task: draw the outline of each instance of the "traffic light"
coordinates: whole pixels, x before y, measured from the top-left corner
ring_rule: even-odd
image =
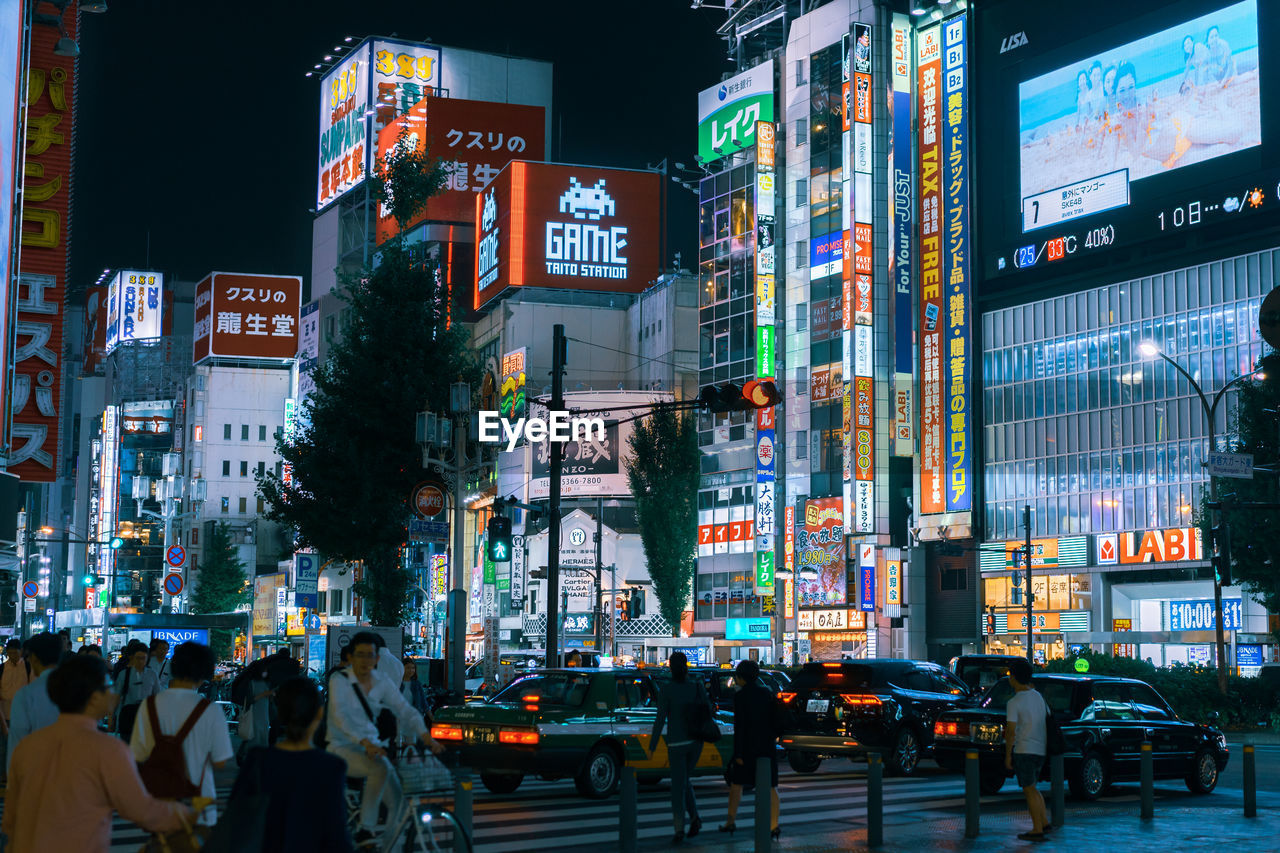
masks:
[[[83,576],[82,581],[83,585],[88,588],[92,588],[96,586],[97,579],[95,575],[91,574],[87,574]]]
[[[511,561],[512,539],[512,527],[510,518],[495,515],[489,519],[487,530],[487,543],[486,548],[488,559],[494,563]]]
[[[748,411],[773,406],[781,401],[781,395],[774,380],[751,380],[743,386],[732,383],[705,386],[701,389],[698,400],[701,407],[710,412]]]
[[[121,548],[124,544],[124,539],[118,535],[111,538],[109,545],[110,549],[117,550]]]
[[[1012,577],[1011,590],[1011,600],[1014,605],[1021,605],[1023,591],[1021,573],[1015,570]]]
[[[1225,521],[1211,529],[1211,536],[1213,551],[1211,562],[1220,586],[1225,587],[1232,585],[1231,547],[1229,527]]]
[[[631,617],[630,612],[630,602],[627,596],[619,597],[618,604],[618,618],[622,621],[629,621]]]
[[[630,593],[629,612],[632,618],[642,617],[645,612],[645,593],[643,589],[633,588]]]

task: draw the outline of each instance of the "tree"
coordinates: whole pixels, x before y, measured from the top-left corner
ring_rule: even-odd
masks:
[[[369,620],[383,626],[403,623],[410,581],[400,562],[413,486],[422,479],[420,450],[414,439],[416,411],[446,411],[449,384],[462,378],[477,388],[479,369],[462,326],[448,323],[448,294],[438,281],[436,265],[399,236],[381,245],[378,265],[344,281],[343,297],[350,306],[350,322],[314,376],[315,390],[303,407],[302,427],[290,438],[277,441],[278,450],[290,470],[290,481],[269,472],[259,480],[259,492],[268,505],[267,516],[296,531],[298,546],[311,546],[328,557],[363,562],[363,577],[354,590],[365,602]],[[448,169],[407,144],[396,145],[379,171],[379,195],[403,227],[444,184]]]
[[[1280,511],[1244,506],[1232,508],[1233,504],[1280,502],[1280,490],[1276,468],[1268,471],[1256,470],[1253,479],[1218,479],[1218,494],[1224,508],[1220,519],[1229,527],[1234,579],[1272,613],[1280,609],[1280,537],[1275,533],[1280,527]],[[1280,461],[1280,356],[1272,352],[1259,361],[1258,370],[1266,379],[1241,384],[1235,419],[1235,432],[1239,442],[1238,452],[1252,453],[1255,467],[1276,466]],[[1206,535],[1203,540],[1208,548],[1210,541]]]
[[[681,618],[690,596],[695,567],[697,539],[697,501],[700,470],[700,458],[694,417],[661,408],[649,418],[637,421],[630,441],[633,457],[627,464],[628,481],[637,505],[637,516],[649,573],[662,615],[672,627],[674,636],[678,634]]]
[[[190,599],[190,611],[195,614],[233,613],[237,608],[250,603],[250,584],[244,563],[240,560],[227,523],[216,522],[204,544],[203,558]],[[232,633],[230,629],[213,629],[210,638],[210,645],[219,660],[231,657]]]

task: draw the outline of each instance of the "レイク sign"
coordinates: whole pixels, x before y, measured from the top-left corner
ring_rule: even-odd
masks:
[[[1160,529],[1141,532],[1127,532],[1116,534],[1101,534],[1097,536],[1097,561],[1099,565],[1131,564],[1165,562],[1195,561],[1204,559],[1201,544],[1199,527]]]

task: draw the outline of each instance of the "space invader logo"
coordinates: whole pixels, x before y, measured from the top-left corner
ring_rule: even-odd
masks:
[[[570,177],[570,186],[559,199],[559,209],[561,213],[568,213],[576,219],[598,221],[604,216],[613,216],[617,213],[614,199],[605,190],[606,179],[601,178],[592,187],[583,187],[576,177]]]

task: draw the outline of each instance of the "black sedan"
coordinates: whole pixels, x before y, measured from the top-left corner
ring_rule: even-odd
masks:
[[[825,757],[861,757],[872,751],[882,753],[887,771],[897,775],[912,775],[932,744],[935,721],[940,714],[970,700],[970,692],[961,681],[938,665],[929,662],[893,659],[869,659],[853,661],[807,663],[778,695],[784,708],[784,731],[779,744],[787,750],[788,762],[798,772],[814,772]]]
[[[1112,782],[1139,780],[1141,743],[1151,742],[1155,779],[1183,779],[1191,792],[1205,794],[1213,790],[1230,757],[1224,735],[1219,729],[1179,719],[1162,697],[1148,684],[1134,679],[1064,674],[1037,674],[1033,681],[1061,727],[1067,747],[1064,757],[1066,776],[1074,796],[1089,800],[1097,798]],[[940,765],[960,772],[966,750],[979,751],[981,790],[992,794],[1002,788],[1007,774],[1004,764],[1005,707],[1014,692],[1007,679],[1001,679],[982,697],[976,707],[950,711],[939,716],[934,724],[934,755]],[[1041,778],[1048,778],[1048,761]]]

